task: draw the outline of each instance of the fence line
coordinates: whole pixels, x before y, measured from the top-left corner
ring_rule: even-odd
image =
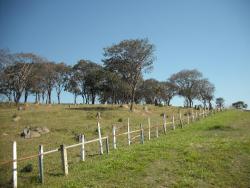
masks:
[[[148,140],[151,140],[151,130],[155,127],[155,137],[158,138],[159,136],[159,125],[151,126],[150,118],[148,116],[148,125],[146,129],[143,128],[143,124],[140,124],[140,129],[131,131],[130,128],[130,120],[128,117],[127,126],[127,132],[116,134],[116,126],[112,126],[112,135],[108,135],[102,138],[101,131],[101,127],[98,119],[97,125],[98,129],[98,138],[93,140],[85,141],[84,135],[80,135],[79,143],[66,146],[65,144],[60,145],[60,147],[52,150],[46,151],[42,151],[44,150],[43,145],[39,145],[39,150],[38,154],[33,155],[17,159],[17,145],[15,140],[13,143],[13,160],[3,162],[1,165],[11,163],[13,164],[13,174],[12,172],[13,188],[17,188],[17,162],[18,162],[38,157],[39,179],[40,183],[44,183],[44,167],[43,162],[44,156],[53,153],[60,151],[61,155],[62,168],[65,176],[69,175],[68,174],[68,166],[67,149],[76,147],[81,146],[80,151],[80,160],[85,162],[85,145],[90,143],[97,142],[99,143],[99,149],[100,155],[103,155],[103,140],[105,140],[106,152],[108,155],[110,151],[109,146],[109,136],[112,136],[113,140],[113,148],[117,150],[117,137],[123,135],[127,135],[128,145],[131,145],[132,141],[139,137],[140,137],[140,143],[144,145],[144,131],[148,130]],[[194,114],[192,109],[191,118],[192,122],[201,118],[202,116],[202,120],[210,114],[213,114],[219,111],[223,111],[217,109],[217,111],[214,110],[210,111],[203,110],[201,113],[196,113]],[[171,121],[167,122],[166,114],[164,112],[163,117],[163,131],[165,135],[167,132],[167,125],[171,125],[173,130],[175,130],[175,117],[173,113]],[[180,127],[183,128],[185,123],[188,125],[190,124],[190,114],[187,114],[187,117],[183,117],[180,111],[179,116]],[[131,138],[131,134],[139,132],[141,133]]]

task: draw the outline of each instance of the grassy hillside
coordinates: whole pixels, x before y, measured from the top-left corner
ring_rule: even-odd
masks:
[[[98,156],[98,144],[87,146],[87,157],[85,162],[79,162],[79,148],[70,149],[68,154],[69,162],[69,177],[64,177],[62,173],[59,153],[49,155],[45,157],[45,184],[41,186],[37,181],[37,159],[18,163],[18,168],[21,169],[30,162],[33,166],[33,173],[18,172],[18,187],[121,187],[250,187],[250,113],[238,111],[225,111],[190,125],[171,132],[169,126],[167,135],[160,134],[159,138],[146,141],[144,145],[139,144],[138,140],[128,148],[125,139],[118,140],[118,151],[111,150],[110,155]],[[18,148],[18,157],[38,153],[38,144],[43,144],[45,150],[54,149],[63,143],[67,144],[76,143],[75,134],[84,133],[88,140],[97,137],[96,126],[96,112],[101,111],[101,123],[103,135],[111,134],[111,125],[115,124],[125,130],[126,120],[130,116],[132,129],[138,128],[140,123],[147,124],[147,117],[150,116],[152,125],[163,123],[160,114],[165,112],[169,115],[180,110],[184,113],[190,109],[169,108],[149,106],[149,111],[145,112],[140,105],[134,113],[128,113],[128,109],[115,106],[80,106],[75,109],[70,109],[66,106],[29,106],[27,110],[21,111],[14,109],[2,107],[0,113],[1,138],[0,143],[0,161],[11,159],[11,141],[16,139]],[[25,126],[36,127],[47,126],[51,132],[38,138],[24,139],[18,135]],[[5,165],[0,168],[1,177],[0,181],[2,186],[6,186],[11,178],[11,165]],[[21,117],[20,121],[13,123],[12,116],[16,113]]]

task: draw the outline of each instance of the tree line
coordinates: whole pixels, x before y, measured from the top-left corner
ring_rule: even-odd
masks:
[[[129,104],[132,111],[134,103],[143,103],[159,105],[163,103],[170,105],[171,99],[175,96],[182,96],[185,100],[185,106],[192,107],[194,99],[201,101],[204,107],[212,108],[211,102],[214,97],[215,86],[196,69],[190,70],[183,70],[172,75],[165,81],[159,81],[155,79],[143,79],[143,74],[152,71],[153,65],[155,58],[154,53],[155,47],[146,39],[137,39],[133,40],[124,40],[118,43],[105,48],[101,65],[89,60],[80,59],[75,65],[71,66],[64,63],[56,63],[48,60],[33,53],[19,53],[13,54],[4,49],[0,49],[0,94],[2,99],[5,98],[18,104],[22,96],[27,103],[29,95],[35,95],[35,103],[51,103],[52,90],[56,90],[58,104],[62,103],[60,97],[63,90],[73,94],[75,103],[78,96],[82,97],[82,103],[87,104],[94,104],[98,101],[103,104],[105,103],[112,104]]]

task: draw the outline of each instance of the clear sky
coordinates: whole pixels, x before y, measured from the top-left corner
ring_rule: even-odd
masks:
[[[156,46],[155,54],[157,58],[154,64],[154,71],[144,77],[147,78],[153,77],[159,80],[165,80],[172,74],[184,69],[199,69],[216,87],[215,97],[224,97],[227,105],[238,100],[243,100],[250,105],[250,0],[244,0],[128,0],[88,0],[66,0],[0,0],[0,48],[7,48],[12,52],[33,52],[56,62],[64,62],[71,65],[82,59],[88,59],[100,64],[103,57],[103,48],[119,42],[124,39],[147,38]],[[65,94],[62,98],[64,102],[73,102],[73,97],[69,94]],[[183,105],[183,99],[174,98],[173,105]]]

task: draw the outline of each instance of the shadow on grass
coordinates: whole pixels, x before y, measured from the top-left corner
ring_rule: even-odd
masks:
[[[78,108],[65,108],[68,110],[76,110],[91,111],[99,111],[114,110],[118,108],[116,107],[80,107]]]
[[[216,125],[213,126],[208,128],[208,130],[212,130],[210,131],[214,130],[223,131],[227,131],[236,130],[230,126]]]

